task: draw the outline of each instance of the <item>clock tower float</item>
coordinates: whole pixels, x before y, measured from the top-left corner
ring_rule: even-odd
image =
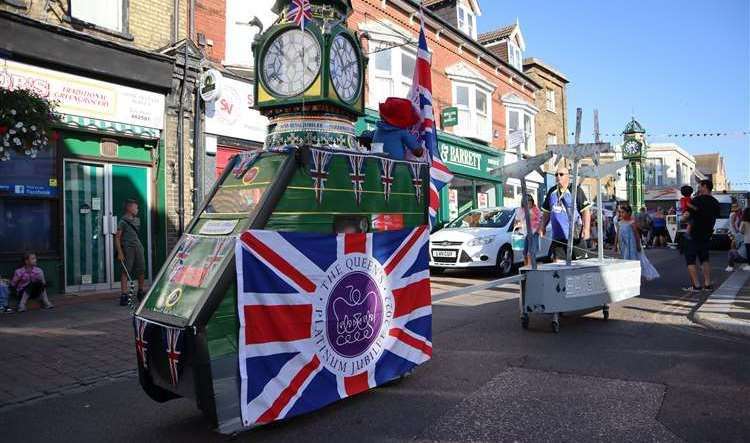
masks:
[[[643,160],[645,159],[648,147],[645,136],[645,131],[641,125],[632,117],[623,132],[623,138],[622,153],[623,159],[629,160],[626,177],[627,189],[627,198],[634,210],[638,212],[645,202],[644,187],[644,179]]]
[[[280,18],[273,26],[257,37],[253,45],[257,81],[255,86],[256,108],[270,120],[265,148],[273,148],[291,145],[356,149],[357,145],[353,122],[364,113],[363,81],[366,61],[357,35],[346,27],[346,21],[352,11],[351,0],[312,0],[308,9],[311,17],[301,27],[290,0],[277,0],[272,9]]]

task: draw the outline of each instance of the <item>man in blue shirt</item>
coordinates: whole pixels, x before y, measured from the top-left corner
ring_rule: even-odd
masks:
[[[547,225],[551,220],[552,231],[551,236],[552,244],[550,253],[553,261],[564,260],[566,256],[568,236],[570,222],[567,210],[574,204],[570,188],[570,177],[568,168],[562,165],[556,171],[556,186],[549,190],[542,206],[543,216],[541,227],[544,236]],[[576,205],[573,223],[581,221],[583,226],[582,235],[583,240],[588,240],[590,236],[590,203],[579,186],[577,190]]]

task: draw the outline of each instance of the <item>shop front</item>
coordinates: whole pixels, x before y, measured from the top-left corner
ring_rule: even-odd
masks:
[[[443,161],[455,177],[449,185],[443,188],[441,192],[441,205],[437,220],[437,227],[442,225],[473,209],[490,207],[503,205],[503,184],[501,178],[491,172],[503,165],[503,152],[465,138],[441,131],[437,132],[438,145]],[[357,122],[356,130],[358,134],[366,130],[374,130],[379,115],[371,110],[367,110],[367,115]]]
[[[0,273],[4,278],[18,265],[24,252],[35,252],[50,284],[50,292],[76,292],[119,288],[120,264],[115,259],[114,237],[125,199],[133,199],[139,203],[141,224],[140,237],[146,251],[146,279],[150,279],[166,253],[165,181],[164,146],[160,143],[164,126],[165,96],[158,93],[8,60],[1,60],[0,89],[32,89],[48,100],[56,102],[59,118],[48,148],[40,150],[35,159],[19,151],[0,164]]]
[[[213,184],[220,176],[232,156],[245,152],[262,149],[266,135],[268,120],[257,111],[252,109],[254,102],[254,94],[253,83],[238,77],[232,77],[227,73],[221,73],[212,69],[208,74],[203,76],[204,87],[208,78],[213,85],[215,93],[203,94],[205,105],[205,137],[204,188],[204,194],[207,194]]]

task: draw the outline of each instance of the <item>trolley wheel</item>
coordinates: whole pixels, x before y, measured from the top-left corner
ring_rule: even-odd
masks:
[[[559,321],[554,321],[551,323],[552,329],[552,331],[556,334],[558,334],[560,331],[560,325]]]
[[[529,315],[527,314],[523,314],[521,318],[521,325],[523,329],[528,329],[530,321]]]
[[[607,321],[609,318],[610,317],[609,308],[605,306],[602,310],[604,320]]]

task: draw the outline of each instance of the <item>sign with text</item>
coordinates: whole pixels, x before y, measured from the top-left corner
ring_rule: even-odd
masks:
[[[261,142],[265,140],[267,129],[268,120],[257,111],[252,109],[254,102],[253,84],[224,77],[219,85],[221,89],[217,99],[206,103],[206,120],[205,133]]]
[[[20,89],[33,91],[46,99],[59,102],[57,112],[77,116],[160,129],[164,128],[165,99],[164,95],[111,83],[42,68],[0,58],[0,62],[5,66],[0,72],[0,88],[13,90]]]
[[[458,125],[458,111],[457,107],[450,107],[444,108],[441,112],[441,123],[443,128],[452,127]]]

